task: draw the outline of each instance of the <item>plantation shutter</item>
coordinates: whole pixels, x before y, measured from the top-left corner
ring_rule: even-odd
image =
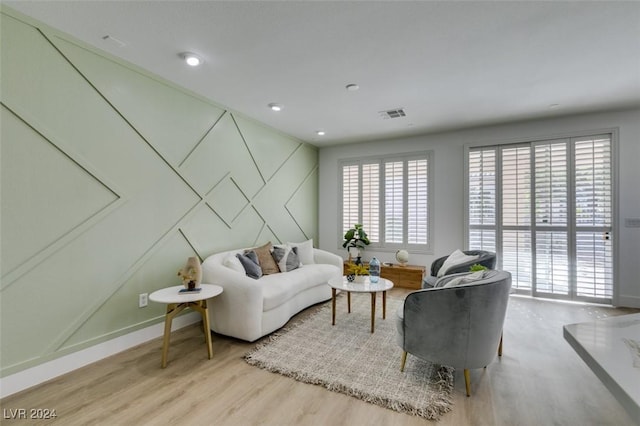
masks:
[[[611,157],[611,140],[608,136],[591,138],[576,141],[574,146],[575,166],[575,216],[576,238],[576,267],[577,295],[586,297],[611,298],[612,294],[613,269],[611,236],[612,218],[612,180]]]
[[[567,140],[548,142],[534,145],[535,161],[535,198],[536,280],[536,291],[540,293],[561,294],[565,295],[569,294],[570,267],[569,259],[568,210],[569,196]]]
[[[510,271],[512,275],[512,286],[521,289],[530,289],[532,280],[531,260],[531,181],[530,146],[519,146],[502,150],[502,264],[503,269]]]
[[[342,166],[342,218],[342,235],[356,223],[359,223],[359,164],[351,164]]]
[[[613,191],[612,134],[530,142],[522,144],[472,148],[468,151],[467,161],[468,235],[468,248],[495,251],[498,255],[497,267],[512,272],[512,287],[538,295],[609,303],[613,296],[613,281],[614,267],[612,241]]]
[[[489,148],[470,151],[468,161],[468,194],[469,250],[479,250],[496,251],[496,148]]]
[[[362,223],[367,233],[370,242],[375,243],[380,242],[380,231],[379,227],[380,219],[380,167],[379,163],[371,163],[369,164],[363,164],[362,169]],[[360,222],[352,222],[351,227],[354,224]]]
[[[385,163],[385,241],[388,243],[403,243],[403,235],[404,231],[403,227],[404,217],[404,172],[403,161],[391,161]]]
[[[426,158],[419,160],[409,160],[407,163],[407,217],[407,242],[410,244],[426,244],[428,237],[428,210],[427,206],[428,194],[428,167]]]

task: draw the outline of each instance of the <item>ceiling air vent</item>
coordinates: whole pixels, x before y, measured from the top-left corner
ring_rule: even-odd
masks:
[[[393,109],[385,111],[380,111],[380,115],[385,119],[396,118],[404,117],[407,115],[406,114],[403,108],[395,108],[397,109]]]

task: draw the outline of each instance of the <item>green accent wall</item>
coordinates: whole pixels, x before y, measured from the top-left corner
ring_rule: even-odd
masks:
[[[0,25],[1,60],[0,231],[1,240],[0,331],[0,376],[5,376],[164,320],[164,306],[151,302],[147,308],[137,308],[138,294],[181,283],[175,274],[190,256],[205,257],[219,251],[271,242],[301,241],[318,236],[318,149],[235,113],[50,28],[3,7]]]

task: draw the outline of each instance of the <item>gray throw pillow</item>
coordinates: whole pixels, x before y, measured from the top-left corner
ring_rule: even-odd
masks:
[[[283,246],[274,246],[272,253],[274,259],[278,265],[281,272],[287,272],[296,269],[300,266],[300,262],[299,257],[297,253],[297,247]]]
[[[257,254],[254,251],[250,251],[243,254],[239,253],[236,255],[245,270],[246,275],[254,279],[259,279],[262,275],[262,271],[259,265]]]

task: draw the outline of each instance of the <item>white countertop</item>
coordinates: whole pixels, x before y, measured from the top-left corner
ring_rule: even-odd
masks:
[[[640,419],[640,314],[630,314],[564,326],[564,337],[579,355],[624,407],[634,419]]]

